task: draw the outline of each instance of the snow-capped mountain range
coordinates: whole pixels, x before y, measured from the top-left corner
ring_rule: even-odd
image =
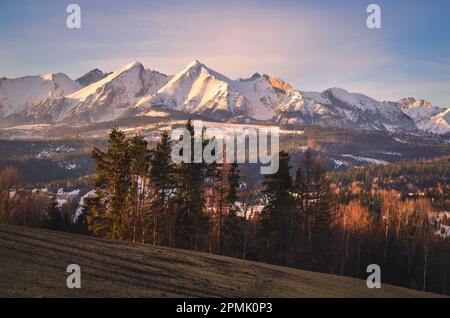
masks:
[[[233,80],[211,69],[199,61],[195,60],[179,73],[171,76],[147,69],[139,62],[130,63],[112,73],[106,74],[96,68],[75,81],[61,73],[38,76],[28,76],[14,79],[0,78],[0,121],[11,123],[17,122],[24,123],[46,122],[53,123],[65,122],[70,124],[103,122],[125,117],[148,114],[151,109],[165,109],[200,115],[213,120],[221,121],[238,120],[243,122],[260,121],[270,121],[278,123],[293,123],[331,126],[343,128],[356,128],[405,132],[423,131],[436,134],[450,134],[450,109],[432,106],[429,102],[409,97],[396,102],[387,101],[381,102],[362,94],[352,93],[340,88],[333,88],[320,92],[307,92],[296,89],[282,80],[273,76],[256,73],[249,78]]]

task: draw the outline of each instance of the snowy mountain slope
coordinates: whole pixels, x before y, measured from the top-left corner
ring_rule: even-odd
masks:
[[[100,70],[97,68],[95,68],[77,79],[75,80],[83,87],[85,87],[100,80],[113,73],[105,73]]]
[[[450,108],[432,117],[431,118],[427,123],[420,126],[419,125],[419,129],[427,131],[436,134],[449,134],[450,132]]]
[[[403,112],[413,119],[418,129],[421,130],[437,134],[445,134],[450,132],[450,115],[449,109],[446,109],[434,106],[430,103],[422,99],[417,99],[410,97],[399,100],[398,104],[399,103]]]
[[[168,108],[170,109],[205,115],[218,119],[228,118],[234,115],[241,115],[247,113],[248,100],[233,87],[233,81],[222,75],[212,70],[203,64],[195,60],[187,66],[184,70],[177,74],[151,98],[146,98],[138,104],[141,106]]]
[[[267,75],[260,76],[257,72],[250,78],[237,80],[234,84],[237,90],[243,94],[250,103],[250,107],[248,115],[249,117],[260,120],[267,120],[272,119],[276,108],[299,108],[303,106],[304,102],[301,94],[299,91],[295,90],[288,84],[273,76]]]
[[[204,115],[215,119],[226,120],[233,116],[240,116],[260,120],[271,120],[275,109],[281,105],[287,107],[297,107],[302,104],[302,95],[288,84],[272,76],[255,74],[247,79],[232,80],[225,76],[211,69],[198,61],[193,61],[181,72],[174,76],[170,82],[158,91],[155,95],[140,102],[140,106],[145,104],[149,107],[160,107]]]
[[[80,84],[72,80],[65,73],[57,73],[53,74],[47,74],[35,76],[27,76],[13,79],[5,78],[0,79],[0,117],[6,116],[23,111],[25,109],[41,102],[55,100],[73,92],[81,88]]]
[[[434,107],[432,104],[425,100],[421,99],[416,99],[412,97],[408,97],[400,100],[397,102],[402,106],[402,110],[414,120],[420,120],[434,116],[443,111],[443,109],[438,107]]]
[[[84,122],[97,122],[113,120],[119,117],[131,107],[142,97],[148,94],[153,94],[167,82],[171,78],[158,72],[144,69],[143,65],[137,61],[126,65],[112,74],[77,91],[51,103],[43,103],[34,108],[33,112],[50,114],[55,122],[78,120]]]
[[[278,122],[285,123],[298,123],[324,125],[329,125],[342,128],[357,128],[381,130],[394,131],[405,131],[414,130],[415,126],[413,120],[408,116],[403,113],[397,104],[391,102],[385,103],[377,101],[367,96],[356,93],[352,93],[340,88],[331,88],[320,93],[314,92],[303,92],[304,106],[299,108],[287,108],[279,107],[275,112],[275,118]]]

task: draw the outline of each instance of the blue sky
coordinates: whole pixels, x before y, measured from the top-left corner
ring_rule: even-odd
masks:
[[[302,90],[320,90],[332,87],[342,87],[351,91],[364,93],[382,100],[389,99],[394,100],[407,96],[429,99],[435,105],[450,106],[450,0],[419,1],[412,0],[330,1],[248,0],[244,1],[184,0],[147,1],[23,0],[1,0],[0,5],[0,75],[12,77],[61,71],[74,78],[95,67],[109,72],[133,60],[141,61],[146,67],[170,74],[177,72],[192,60],[197,59],[231,78],[246,77],[256,72],[276,75]],[[382,11],[382,29],[372,31],[366,27],[366,6],[371,3],[380,4]],[[79,4],[82,11],[82,28],[73,30],[66,28],[66,6],[71,3]]]

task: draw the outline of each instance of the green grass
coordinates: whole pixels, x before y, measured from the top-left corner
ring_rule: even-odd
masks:
[[[305,271],[243,260],[184,250],[120,242],[45,230],[0,225],[0,297],[432,297],[436,295],[382,284],[382,289],[367,289],[366,282],[362,280]],[[66,288],[67,265],[75,263],[81,266],[81,289],[70,289]]]

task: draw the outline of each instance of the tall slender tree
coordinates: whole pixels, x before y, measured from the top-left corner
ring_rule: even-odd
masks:
[[[333,227],[335,223],[334,213],[335,213],[334,207],[332,204],[332,197],[330,189],[330,184],[323,168],[321,158],[316,156],[313,167],[313,183],[312,201],[313,213],[312,240],[312,246],[314,250],[313,257],[313,266],[319,271],[329,272],[330,261],[332,260],[332,253],[333,233]]]
[[[134,136],[129,143],[129,148],[131,163],[130,169],[131,179],[129,198],[129,209],[131,210],[130,221],[132,229],[132,241],[136,242],[138,234],[141,234],[141,242],[145,244],[145,228],[146,224],[145,219],[145,200],[148,184],[148,173],[150,162],[150,153],[147,148],[148,144],[146,140],[141,136]]]
[[[16,168],[8,167],[7,168],[0,170],[0,223],[6,224],[13,223],[14,216],[12,212],[15,204],[17,203],[17,198],[19,193],[18,189],[19,185],[19,174]]]
[[[163,242],[174,247],[174,232],[175,222],[173,212],[172,197],[175,193],[175,166],[171,158],[172,145],[168,131],[163,131],[159,141],[151,151],[151,163],[149,175],[151,183],[151,201],[150,208],[152,216],[153,230],[153,243],[156,244]],[[158,235],[160,229],[164,229],[165,235]]]
[[[176,165],[175,171],[177,192],[176,199],[176,244],[181,247],[193,249],[199,249],[207,241],[207,235],[210,225],[210,220],[208,216],[205,212],[205,197],[204,193],[205,187],[205,183],[212,175],[210,164],[206,164],[204,160],[200,162],[195,162],[195,144],[200,145],[203,149],[210,141],[205,135],[205,129],[203,129],[201,136],[195,136],[194,128],[190,119],[185,126],[190,135],[185,138],[190,138],[190,150],[191,156],[189,162],[182,162]]]
[[[129,149],[129,142],[126,138],[124,133],[115,127],[109,135],[108,146],[106,152],[94,147],[92,156],[96,164],[96,173],[92,182],[96,192],[96,198],[90,201],[91,205],[89,208],[87,220],[91,230],[95,233],[104,233],[108,237],[121,240],[126,239],[128,234],[129,220],[128,206],[129,202],[129,192],[131,185],[131,159]]]
[[[239,199],[240,185],[240,177],[237,163],[234,162],[229,165],[227,172],[227,190],[225,198],[226,208],[227,212],[224,219],[222,229],[223,252],[228,255],[237,257],[241,256],[243,252],[245,216],[238,215],[238,208],[237,204]]]
[[[292,194],[292,180],[290,174],[289,154],[283,151],[279,153],[279,168],[277,173],[265,176],[264,187],[263,193],[267,198],[267,202],[261,213],[260,226],[260,237],[263,244],[262,248],[268,260],[279,264],[287,265],[292,262],[292,250],[294,246],[294,242],[296,218],[294,214]]]

